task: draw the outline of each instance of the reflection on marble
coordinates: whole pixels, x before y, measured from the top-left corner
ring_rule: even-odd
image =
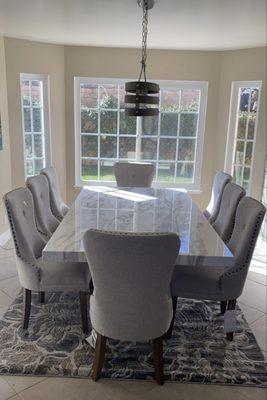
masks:
[[[66,216],[46,246],[43,252],[43,259],[53,261],[86,261],[82,241],[84,232],[91,228],[115,231],[140,232],[175,232],[179,235],[181,242],[180,252],[177,259],[177,264],[190,265],[204,265],[233,266],[233,257],[231,253],[186,192],[169,189],[137,188],[116,189],[102,186],[104,187],[85,187],[80,193]]]

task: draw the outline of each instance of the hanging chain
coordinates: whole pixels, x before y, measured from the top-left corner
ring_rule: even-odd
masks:
[[[148,24],[148,8],[146,2],[146,0],[143,0],[142,3],[143,14],[142,25],[142,58],[140,64],[141,62],[141,69],[139,77],[139,81],[140,81],[142,77],[142,73],[144,76],[144,80],[146,83],[146,70],[147,50],[147,44]]]

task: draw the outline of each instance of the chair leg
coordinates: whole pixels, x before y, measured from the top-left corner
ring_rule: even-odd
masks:
[[[102,336],[101,334],[97,333],[97,338],[95,350],[93,367],[92,370],[92,377],[93,381],[97,381],[100,377],[103,365],[105,352],[106,346],[106,337]]]
[[[157,382],[159,385],[163,385],[164,383],[163,364],[163,342],[162,337],[158,337],[160,338],[153,339],[153,357],[155,372],[155,378]]]
[[[175,319],[176,314],[177,302],[177,297],[174,297],[173,295],[172,299],[173,311],[173,316],[170,326],[168,330],[163,337],[165,339],[170,339],[172,337],[172,333]]]
[[[85,292],[80,292],[80,307],[81,313],[82,325],[83,333],[87,335],[88,333],[88,320],[87,303],[87,293]]]
[[[30,315],[31,307],[31,290],[23,288],[23,329],[28,329]]]
[[[40,303],[44,303],[45,301],[45,292],[41,291],[40,293],[39,291],[39,301]]]
[[[235,310],[236,304],[236,299],[232,300],[229,300],[227,306],[227,310]],[[227,341],[233,341],[234,332],[228,332],[227,331],[226,336]]]
[[[227,301],[221,301],[220,304],[220,308],[221,314],[225,314],[225,313],[227,306]]]

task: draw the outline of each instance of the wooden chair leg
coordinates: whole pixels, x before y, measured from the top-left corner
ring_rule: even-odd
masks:
[[[31,290],[25,289],[24,287],[23,292],[23,329],[27,329],[29,324],[30,313],[31,309]]]
[[[44,303],[45,301],[45,292],[41,291],[40,293],[39,291],[39,301],[40,303]]]
[[[159,385],[163,385],[164,383],[163,364],[163,342],[162,337],[158,337],[160,338],[153,339],[153,357],[155,372],[155,378],[157,382]]]
[[[221,301],[220,304],[220,308],[221,314],[225,314],[225,313],[227,306],[227,301]]]
[[[97,333],[97,338],[95,350],[93,367],[92,370],[92,378],[95,382],[96,381],[98,380],[101,374],[102,369],[104,360],[106,345],[106,337],[102,336],[101,334]]]
[[[232,300],[229,300],[227,306],[227,310],[235,310],[236,304],[236,299]],[[227,341],[233,341],[234,333],[235,332],[228,332],[227,331],[226,336]]]
[[[176,314],[177,302],[177,297],[172,297],[173,313],[173,317],[169,328],[165,335],[162,337],[165,339],[170,339],[172,337],[172,333],[175,319]]]
[[[80,292],[80,304],[81,316],[83,333],[87,335],[88,333],[88,320],[87,303],[87,293],[85,292]]]

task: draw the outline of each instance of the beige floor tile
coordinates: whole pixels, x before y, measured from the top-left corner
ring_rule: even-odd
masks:
[[[252,270],[248,272],[248,279],[258,283],[262,284],[266,286],[267,284],[267,278],[266,274],[254,272],[252,267]]]
[[[133,395],[137,396],[142,394],[143,395],[149,392],[156,387],[157,383],[155,381],[151,381],[131,380],[118,380],[119,385],[123,387],[126,391]]]
[[[239,306],[241,309],[243,313],[248,324],[251,324],[261,317],[265,315],[263,312],[249,306],[248,305],[238,301]]]
[[[0,306],[3,307],[8,307],[12,302],[12,298],[6,294],[0,289]]]
[[[3,376],[3,378],[11,387],[16,393],[18,393],[45,380],[48,378],[40,377],[39,377],[19,376]]]
[[[242,294],[239,299],[239,301],[249,306],[265,313],[266,313],[266,286],[263,285],[250,280],[247,280]]]
[[[253,323],[251,324],[251,328],[256,338],[258,343],[262,350],[267,351],[267,316],[265,315],[263,316]]]
[[[102,379],[97,382],[94,382],[90,379],[80,379],[58,378],[49,378],[19,393],[19,396],[24,400],[66,400],[137,400],[137,397],[128,392],[122,387],[119,384],[116,380],[106,380]]]
[[[15,276],[17,276],[17,270],[16,263],[14,257],[10,257],[8,258],[4,258],[0,259],[0,280],[9,278]]]
[[[8,307],[0,307],[0,320],[2,318],[4,314],[7,310]]]
[[[0,377],[0,398],[1,400],[5,400],[8,399],[16,394],[16,393],[2,377]]]
[[[252,388],[248,388],[242,392],[244,392],[244,400],[266,400],[267,398],[267,393],[266,389],[257,388],[253,389]]]
[[[15,277],[5,279],[0,281],[0,289],[9,296],[13,298],[14,299],[18,294],[21,289],[21,287],[19,281],[18,276],[13,276]]]
[[[146,394],[146,395],[140,398],[143,400],[204,400],[243,400],[247,399],[262,400],[266,400],[266,392],[264,389],[252,388],[246,388],[230,386],[208,385],[190,384],[183,384],[169,383],[161,387],[157,387]]]
[[[0,289],[6,294],[13,299],[15,299],[18,295],[22,288],[20,284],[17,276],[10,278],[0,281]]]
[[[3,246],[5,248],[0,247],[0,259],[10,257],[14,257],[14,246],[12,241],[10,241]]]

